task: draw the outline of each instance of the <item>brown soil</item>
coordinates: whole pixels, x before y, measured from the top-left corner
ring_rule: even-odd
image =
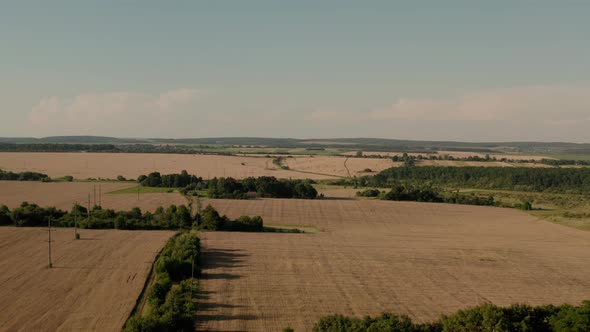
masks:
[[[47,238],[47,230],[42,228],[25,228],[4,227],[0,229],[0,246],[2,250],[0,261],[0,331],[120,331],[131,312],[142,289],[156,255],[173,233],[161,231],[145,231],[81,230],[81,240],[73,240],[73,229],[56,229],[53,233],[52,251],[54,268],[48,269]]]
[[[419,321],[429,321],[464,308],[486,303],[508,305],[513,303],[548,304],[577,303],[590,297],[590,261],[586,258],[590,247],[590,233],[547,223],[517,210],[456,205],[375,201],[337,200],[294,200],[260,199],[245,201],[219,200],[207,201],[232,218],[243,214],[264,216],[265,224],[314,226],[322,232],[315,234],[234,233],[208,233],[204,234],[205,267],[199,295],[202,301],[197,322],[197,329],[211,331],[276,331],[290,324],[297,331],[309,331],[316,320],[322,316],[335,313],[354,316],[375,315],[385,311],[408,315]]]
[[[135,186],[133,183],[107,183],[63,182],[49,183],[14,181],[0,181],[0,205],[6,205],[11,209],[19,206],[24,201],[37,204],[44,207],[55,207],[64,210],[69,210],[76,202],[85,207],[88,203],[88,197],[90,193],[91,207],[94,203],[94,191],[96,187],[96,204],[100,202],[103,208],[118,210],[129,210],[134,207],[139,207],[144,211],[153,211],[160,206],[167,207],[172,204],[188,204],[187,200],[180,193],[142,193],[139,197],[135,194],[110,194],[110,192]],[[99,200],[99,187],[103,197]]]

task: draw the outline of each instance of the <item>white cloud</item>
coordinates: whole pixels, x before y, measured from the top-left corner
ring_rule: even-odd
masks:
[[[517,120],[527,119],[532,120],[550,120],[554,118],[585,119],[590,113],[590,87],[566,86],[531,86],[483,91],[455,98],[439,99],[402,99],[389,107],[375,109],[369,113],[370,117],[376,119],[430,120],[490,121]]]
[[[79,95],[69,98],[54,96],[45,98],[32,108],[32,110],[28,115],[28,128],[34,133],[57,134],[93,134],[102,135],[111,134],[124,137],[127,133],[138,133],[136,129],[142,126],[148,128],[168,123],[170,119],[177,113],[192,109],[208,93],[200,90],[184,88],[152,95],[143,93],[127,92],[89,93]]]
[[[590,86],[544,85],[487,90],[452,98],[430,98],[416,99],[402,98],[390,105],[362,112],[345,112],[342,120],[337,111],[318,111],[308,115],[307,120],[315,126],[323,125],[327,128],[333,127],[337,124],[355,124],[355,128],[370,128],[371,136],[393,137],[421,139],[509,140],[515,139],[530,140],[551,139],[581,141],[590,141],[590,131],[587,124],[590,119]],[[347,136],[367,135],[365,133],[352,133]]]

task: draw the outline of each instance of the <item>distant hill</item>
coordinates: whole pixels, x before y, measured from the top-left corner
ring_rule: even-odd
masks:
[[[36,143],[40,144],[53,143],[78,144],[130,144],[149,143],[148,141],[139,139],[118,138],[99,136],[49,136],[51,137],[37,138],[26,137],[24,138],[0,138],[0,143],[27,143],[32,144]]]
[[[319,139],[274,138],[254,137],[223,137],[201,138],[183,138],[179,139],[165,138],[121,138],[98,136],[51,136],[53,137],[35,138],[28,137],[16,138],[0,138],[0,143],[27,144],[103,144],[126,145],[140,144],[163,145],[186,145],[247,146],[258,146],[282,148],[316,147],[335,148],[350,150],[406,152],[431,152],[440,150],[463,151],[486,153],[505,153],[548,154],[581,155],[590,155],[590,144],[583,144],[563,142],[481,142],[431,141],[405,140],[374,138],[341,138]]]

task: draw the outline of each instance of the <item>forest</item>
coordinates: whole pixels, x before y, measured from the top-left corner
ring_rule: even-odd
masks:
[[[404,167],[396,167],[387,169],[375,175],[351,179],[340,179],[332,182],[338,184],[366,187],[390,188],[397,183],[403,183],[418,186],[429,186],[447,188],[464,188],[510,190],[541,192],[572,193],[590,193],[590,168],[531,168],[509,167],[475,167],[427,166],[421,167],[408,166]]]

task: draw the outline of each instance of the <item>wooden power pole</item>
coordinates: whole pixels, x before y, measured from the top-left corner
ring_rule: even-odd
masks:
[[[51,248],[52,250],[51,245],[52,240],[51,237],[51,217],[49,217],[48,220],[48,268],[52,269],[52,258],[51,253],[52,255]]]

